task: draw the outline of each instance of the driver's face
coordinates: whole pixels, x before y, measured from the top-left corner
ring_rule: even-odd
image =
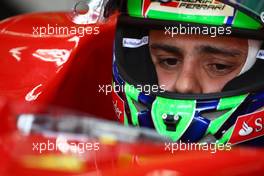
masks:
[[[246,61],[248,49],[248,44],[247,40],[227,37],[223,37],[211,38],[210,36],[186,35],[179,35],[173,38],[164,34],[164,31],[150,31],[150,50],[153,62],[156,69],[159,84],[164,86],[165,90],[180,93],[213,93],[220,92],[226,84],[240,73]]]

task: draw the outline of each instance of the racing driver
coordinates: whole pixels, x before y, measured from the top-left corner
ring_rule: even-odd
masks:
[[[264,1],[253,2],[249,0],[232,1],[200,0],[122,0],[121,5],[121,12],[118,22],[114,46],[113,72],[114,78],[113,84],[124,87],[123,91],[113,93],[115,108],[119,110],[118,118],[121,123],[142,127],[154,128],[157,132],[168,137],[174,141],[197,142],[203,141],[225,143],[240,143],[246,141],[263,144],[263,130],[264,114],[261,110],[264,106],[264,60],[263,52],[264,26],[261,15],[264,10]],[[138,85],[143,86],[149,85],[154,86],[158,85],[159,89],[151,91],[150,95],[141,90],[137,89]],[[255,129],[250,132],[248,128]]]

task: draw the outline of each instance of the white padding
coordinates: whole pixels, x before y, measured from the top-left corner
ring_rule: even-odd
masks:
[[[246,72],[250,69],[252,68],[255,63],[257,59],[257,57],[256,57],[260,49],[262,42],[263,41],[252,40],[248,40],[248,54],[245,64],[242,69],[239,75],[240,75]]]

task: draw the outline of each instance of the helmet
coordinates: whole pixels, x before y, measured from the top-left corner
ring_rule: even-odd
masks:
[[[191,142],[242,143],[246,144],[246,141],[257,144],[264,143],[264,76],[264,48],[262,44],[264,37],[264,1],[238,0],[226,0],[222,1],[212,0],[123,0],[120,4],[121,12],[118,21],[114,45],[113,64],[113,101],[118,120],[125,125],[152,128],[156,130],[159,134],[164,135],[175,141]],[[222,87],[220,91],[183,91],[171,90],[167,84],[161,84],[159,72],[152,52],[159,47],[166,51],[160,51],[155,55],[167,55],[162,53],[173,52],[180,56],[178,49],[168,47],[167,45],[174,42],[185,47],[190,47],[199,41],[209,41],[214,43],[222,37],[227,48],[233,46],[232,40],[237,40],[236,48],[240,49],[245,52],[245,60],[236,75],[229,79]],[[172,67],[176,70],[182,70],[185,61],[177,61],[169,58],[165,61],[161,61],[164,67]],[[224,55],[233,55],[237,53],[230,53],[223,49],[217,49],[210,47],[205,47],[198,51],[210,52],[210,57],[218,54],[222,57]],[[221,64],[210,66],[221,71],[228,67]],[[177,83],[182,86],[187,75],[182,74],[182,80]],[[202,73],[194,72],[197,78],[203,79]],[[200,84],[198,79],[189,81],[190,84]],[[194,70],[200,66],[194,63],[190,70]],[[207,58],[206,54],[201,54],[201,58]],[[163,78],[169,78],[163,71]],[[182,63],[182,68],[174,65]],[[207,80],[207,85],[214,84]],[[155,37],[158,46],[153,42]],[[171,77],[177,77],[177,72]],[[242,43],[247,41],[244,48]],[[159,45],[160,40],[164,43]]]

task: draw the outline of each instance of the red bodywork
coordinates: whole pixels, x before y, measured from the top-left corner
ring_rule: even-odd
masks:
[[[112,75],[111,67],[112,61],[112,52],[116,18],[112,17],[107,23],[94,25],[99,27],[100,34],[96,35],[87,35],[83,37],[79,37],[67,35],[50,35],[39,37],[33,34],[34,30],[33,27],[62,26],[69,26],[67,27],[77,26],[70,19],[69,13],[43,13],[41,14],[34,14],[24,15],[4,20],[0,25],[0,39],[2,43],[0,52],[1,56],[0,67],[0,96],[3,96],[9,100],[16,100],[31,104],[39,103],[54,106],[58,106],[66,108],[89,113],[100,117],[104,117],[109,119],[114,117],[111,99],[111,95],[106,95],[101,91],[99,85],[111,85]],[[63,53],[55,59],[52,51],[55,50]]]
[[[42,13],[18,16],[0,22],[0,39],[2,43],[0,51],[0,94],[1,98],[0,105],[1,122],[0,171],[0,176],[27,175],[49,176],[68,175],[72,176],[105,175],[109,176],[139,175],[155,176],[194,175],[264,175],[264,149],[235,148],[230,151],[216,153],[191,151],[171,153],[164,150],[164,145],[145,144],[139,143],[132,144],[109,141],[100,141],[102,145],[99,152],[86,152],[81,155],[65,154],[58,152],[46,152],[41,154],[32,150],[32,143],[50,140],[54,142],[54,138],[37,135],[24,136],[17,131],[16,126],[15,115],[23,113],[36,113],[48,107],[59,107],[89,114],[112,120],[114,116],[110,92],[107,96],[99,87],[111,85],[112,79],[111,65],[112,61],[112,52],[116,21],[116,15],[112,16],[106,23],[96,24],[100,30],[100,35],[89,35],[79,38],[75,36],[63,35],[52,35],[41,37],[33,36],[33,27],[52,26],[76,26],[70,19],[68,13]]]

